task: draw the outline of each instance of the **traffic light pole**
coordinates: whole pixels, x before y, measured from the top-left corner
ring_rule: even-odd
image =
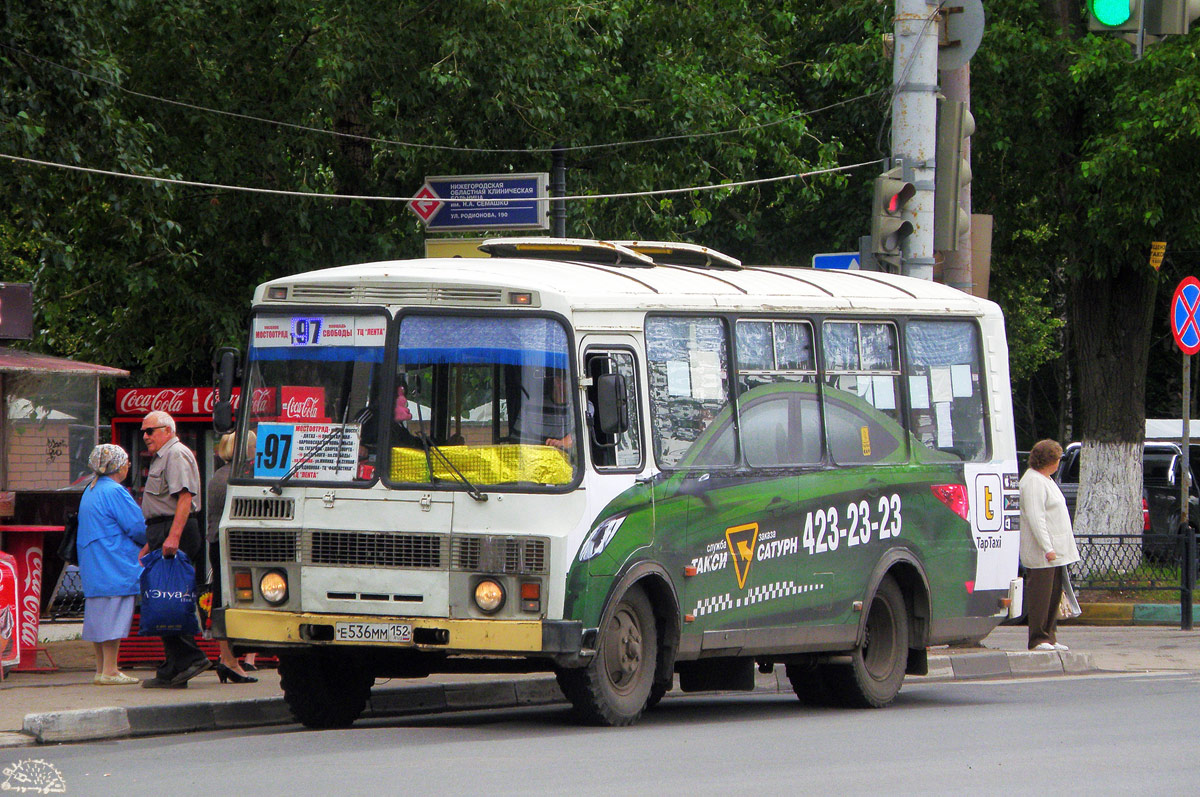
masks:
[[[905,215],[913,222],[913,232],[903,238],[901,274],[933,281],[934,272],[934,195],[935,173],[938,22],[935,16],[939,2],[927,0],[896,0],[894,31],[895,50],[893,69],[892,156],[905,164],[905,179],[912,182],[916,190],[915,196],[905,206]]]
[[[1143,56],[1145,47],[1146,27],[1146,16],[1144,12],[1139,15],[1139,26],[1136,34],[1135,47],[1135,60],[1140,60]]]
[[[969,294],[973,292],[972,246],[964,245],[954,250],[943,252],[943,271],[942,282]],[[940,73],[942,92],[947,99],[960,101],[970,106],[970,65],[966,64],[961,67]],[[971,184],[968,180],[958,191],[958,203],[969,219],[972,207]],[[971,156],[970,145],[971,138],[967,136],[962,145],[961,156],[969,165]]]

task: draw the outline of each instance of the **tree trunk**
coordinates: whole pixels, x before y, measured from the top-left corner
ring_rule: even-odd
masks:
[[[1079,388],[1079,434],[1082,444],[1080,486],[1075,522],[1076,534],[1129,534],[1142,533],[1142,453],[1145,413],[1145,379],[1155,292],[1155,275],[1148,267],[1126,266],[1108,279],[1076,278],[1071,285],[1071,310],[1074,327],[1072,336],[1077,355],[1075,374]]]

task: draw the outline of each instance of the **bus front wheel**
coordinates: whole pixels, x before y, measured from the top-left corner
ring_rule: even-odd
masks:
[[[280,654],[278,667],[281,688],[286,702],[296,720],[311,729],[327,729],[348,727],[362,714],[375,678],[364,671],[352,657],[317,652],[309,654]]]
[[[870,603],[863,642],[852,653],[850,663],[824,665],[823,672],[829,686],[843,705],[866,708],[881,708],[891,703],[900,690],[906,671],[909,639],[909,628],[907,610],[903,594],[894,579],[887,575],[880,583]]]
[[[557,676],[561,689],[571,702],[577,714],[586,721],[605,726],[624,726],[636,722],[647,705],[654,682],[658,644],[656,623],[650,603],[642,588],[634,586],[621,597],[601,630],[595,655],[584,668],[559,670]]]

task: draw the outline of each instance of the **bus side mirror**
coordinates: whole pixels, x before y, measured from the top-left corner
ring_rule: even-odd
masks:
[[[595,427],[598,432],[607,435],[618,435],[628,431],[629,422],[625,377],[618,373],[607,373],[595,377],[596,392]]]
[[[219,434],[226,434],[234,429],[232,392],[238,371],[239,352],[235,349],[229,348],[220,348],[214,357],[214,383],[216,387],[217,395],[213,410],[213,429]]]

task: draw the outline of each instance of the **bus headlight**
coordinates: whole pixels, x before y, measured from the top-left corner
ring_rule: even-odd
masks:
[[[283,604],[288,599],[288,588],[286,576],[283,572],[272,570],[262,576],[259,583],[259,592],[266,601],[273,605]]]
[[[599,555],[611,541],[628,515],[622,515],[607,519],[590,532],[581,547],[578,557],[580,562],[585,562]]]
[[[476,584],[474,591],[474,600],[478,608],[482,611],[489,614],[495,613],[503,606],[505,599],[505,594],[502,586],[497,581],[490,579],[483,579]]]

